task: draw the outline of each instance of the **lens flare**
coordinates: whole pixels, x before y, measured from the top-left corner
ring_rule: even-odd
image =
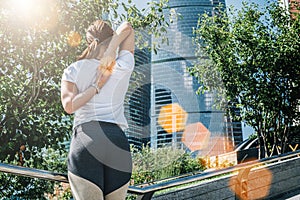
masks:
[[[237,159],[236,152],[233,151],[233,147],[232,142],[229,138],[225,137],[217,136],[213,136],[215,137],[210,137],[207,145],[206,148],[201,149],[201,151],[198,155],[203,157],[206,163],[206,167],[208,168],[212,168],[217,169],[228,167],[237,164]]]
[[[81,36],[78,32],[72,31],[68,34],[67,39],[68,46],[69,45],[72,47],[76,47],[80,45],[82,37]]]
[[[203,149],[207,147],[210,136],[210,132],[209,131],[202,123],[198,122],[193,124],[187,125],[184,131],[182,138],[182,142],[192,151],[194,151]]]
[[[211,137],[209,143],[208,147],[203,150],[203,155],[210,156],[214,156],[228,153],[233,151],[234,147],[233,147],[232,143],[229,138],[220,136],[213,136],[215,137]]]
[[[180,131],[184,130],[186,124],[187,118],[187,112],[177,103],[172,103],[174,104],[170,104],[161,107],[160,112],[158,118],[158,122],[163,129],[168,133],[171,133]]]
[[[236,176],[234,176],[230,179],[229,184],[230,189],[242,200],[251,199],[264,199],[269,194],[273,176],[271,171],[265,167],[262,166],[257,168],[253,170],[250,170],[250,168],[244,168],[239,170],[239,174]]]

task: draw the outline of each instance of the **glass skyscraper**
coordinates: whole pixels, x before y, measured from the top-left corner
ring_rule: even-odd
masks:
[[[151,75],[151,52],[148,48],[140,49],[137,48],[135,51],[135,68],[131,77],[130,81],[130,85],[126,96],[125,103],[125,115],[128,121],[129,128],[126,132],[130,143],[136,145],[134,146],[140,147],[144,144],[145,145],[149,142],[150,132],[150,118],[149,114],[151,98],[150,97],[151,93],[150,92],[151,87],[150,83]],[[139,33],[143,36],[143,42],[151,43],[151,37],[141,30]]]
[[[130,90],[127,97],[126,113],[130,127],[127,132],[131,142],[138,145],[144,143],[148,143],[151,147],[156,148],[166,145],[171,145],[177,148],[187,148],[182,140],[184,129],[169,131],[163,126],[159,119],[163,108],[168,105],[179,105],[184,112],[184,122],[185,126],[191,125],[200,122],[211,132],[211,138],[224,138],[224,136],[232,142],[234,141],[233,129],[237,134],[236,138],[241,136],[240,123],[234,125],[226,123],[227,119],[222,111],[216,109],[213,105],[214,97],[213,93],[196,94],[199,84],[197,80],[189,74],[188,70],[198,59],[195,55],[195,47],[193,43],[193,28],[197,27],[199,15],[208,12],[212,14],[213,8],[221,3],[225,4],[225,0],[169,0],[169,8],[163,11],[167,14],[173,12],[180,13],[181,17],[175,19],[168,29],[167,37],[170,44],[161,44],[157,53],[145,51],[136,52],[136,64],[135,73],[132,79],[132,84],[138,85]],[[161,39],[151,38],[152,42],[159,43]]]
[[[158,117],[162,106],[172,103],[178,103],[184,109],[187,114],[187,118],[186,125],[194,124],[200,121],[211,133],[213,139],[214,136],[223,137],[225,129],[224,118],[224,113],[214,108],[213,103],[214,98],[212,93],[206,93],[202,95],[197,95],[196,92],[199,86],[198,81],[189,74],[188,69],[195,62],[199,59],[195,57],[195,47],[192,42],[193,34],[193,28],[196,28],[199,17],[199,15],[208,12],[212,14],[214,7],[221,3],[225,3],[225,1],[195,0],[184,1],[182,0],[169,0],[169,9],[164,11],[168,14],[174,11],[180,14],[180,18],[174,20],[168,31],[169,44],[162,44],[157,54],[152,53],[152,65],[151,69],[152,81],[152,88],[151,93],[153,94],[151,104],[151,145],[155,148],[171,142],[173,146],[185,148],[185,146],[181,141],[183,133],[179,131],[170,133],[165,131],[158,123]],[[154,43],[159,41],[154,39]]]

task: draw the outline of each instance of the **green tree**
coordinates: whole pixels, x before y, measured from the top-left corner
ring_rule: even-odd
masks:
[[[270,3],[265,9],[258,8],[258,5],[243,3],[243,7],[238,11],[232,7],[228,9],[220,7],[213,11],[213,15],[205,14],[199,18],[198,25],[194,32],[197,49],[196,55],[200,58],[198,63],[191,70],[191,74],[197,77],[202,85],[198,90],[203,91],[207,90],[216,91],[223,98],[218,104],[227,109],[230,115],[244,121],[249,125],[253,127],[259,139],[259,144],[262,150],[260,156],[270,156],[276,153],[282,153],[286,151],[292,129],[295,124],[299,123],[299,112],[300,84],[300,19],[299,14],[292,19],[286,9],[281,6],[277,3]],[[240,115],[235,115],[238,108]]]
[[[54,166],[60,165],[66,162],[59,160],[55,163],[49,164],[52,158],[49,158],[47,149],[58,149],[57,155],[64,155],[66,150],[63,142],[69,139],[72,126],[72,117],[64,113],[60,101],[60,81],[63,69],[76,60],[76,56],[85,48],[85,30],[92,21],[101,18],[111,22],[113,26],[124,20],[130,21],[136,30],[143,30],[152,33],[162,34],[166,31],[160,27],[168,27],[168,20],[163,17],[163,9],[166,5],[167,0],[163,0],[149,4],[147,9],[139,10],[130,0],[126,3],[109,0],[104,1],[94,0],[50,0],[42,1],[38,0],[26,1],[6,1],[2,0],[0,10],[0,41],[1,45],[0,74],[0,155],[0,162],[17,164],[19,158],[16,154],[24,143],[26,150],[24,156],[25,161],[24,166],[59,171],[66,171],[66,166],[55,170]],[[0,174],[1,190],[0,197],[10,197],[14,196],[33,199],[44,199],[44,192],[51,192],[52,187],[40,180],[31,179]],[[128,13],[120,15],[116,11],[121,7]],[[146,46],[137,40],[138,47]]]

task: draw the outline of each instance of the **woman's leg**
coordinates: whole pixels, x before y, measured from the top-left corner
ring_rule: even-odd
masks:
[[[132,163],[129,145],[127,138],[122,130],[115,124],[103,122],[88,122],[79,126],[73,136],[70,148],[68,164],[68,168],[71,184],[72,191],[77,199],[75,200],[90,199],[85,196],[91,194],[95,189],[95,187],[89,187],[91,183],[98,187],[97,197],[99,195],[98,200],[109,194],[115,197],[115,193],[122,194],[122,197],[116,197],[115,200],[124,200],[125,198],[128,186],[127,184],[130,180],[132,168]],[[84,183],[78,183],[80,178],[85,180]],[[103,192],[101,196],[99,190]],[[83,191],[85,187],[87,192]]]
[[[103,193],[101,189],[98,186],[91,182],[85,179],[70,172],[68,172],[68,177],[71,188],[72,194],[75,200],[103,200]]]
[[[125,200],[125,199],[127,195],[128,185],[129,187],[129,182],[119,188],[110,193],[106,195],[105,196],[105,200]]]
[[[117,125],[108,123],[104,123],[100,122],[100,125],[104,132],[109,142],[107,142],[107,153],[106,162],[104,168],[104,192],[105,200],[125,200],[131,176],[132,170],[132,160],[130,150],[130,146],[127,138],[124,132]]]
[[[131,173],[125,171],[121,171],[105,166],[104,169],[104,191],[103,191],[105,198],[103,199],[108,200],[125,200],[131,176]],[[131,158],[130,160],[127,160],[127,162],[131,162]]]
[[[99,144],[99,138],[95,137],[99,132],[97,123],[95,127],[91,122],[77,128],[74,133],[71,141],[68,159],[68,175],[72,193],[76,200],[90,200],[103,199],[104,179],[104,166],[101,161],[101,159],[96,157],[95,154],[101,157],[104,157],[102,149],[97,149],[96,148],[97,152],[89,150],[94,146]]]

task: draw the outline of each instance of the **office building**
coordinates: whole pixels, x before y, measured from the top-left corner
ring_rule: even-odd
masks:
[[[135,53],[135,68],[131,77],[130,81],[130,85],[128,91],[126,95],[125,106],[125,115],[127,119],[129,127],[126,132],[126,133],[131,144],[133,144],[138,147],[149,144],[150,130],[150,116],[149,116],[151,97],[150,99],[151,91],[151,87],[150,83],[151,75],[151,52],[148,48],[140,49],[136,48]],[[143,42],[151,43],[151,37],[142,31],[138,31],[143,37]]]
[[[208,146],[214,147],[216,139],[224,141],[221,145],[225,152],[228,147],[229,140],[230,146],[234,146],[236,141],[234,135],[242,142],[241,123],[232,122],[228,123],[223,111],[218,110],[214,106],[214,94],[208,92],[200,95],[196,94],[199,84],[197,80],[189,74],[188,70],[198,59],[195,55],[195,47],[193,43],[193,30],[197,25],[199,14],[206,12],[213,13],[212,9],[220,3],[225,3],[225,0],[169,0],[169,8],[163,11],[167,14],[174,11],[181,14],[182,18],[174,19],[174,23],[170,24],[167,35],[170,44],[161,44],[157,53],[144,51],[137,52],[136,55],[138,61],[135,70],[136,73],[143,76],[137,77],[133,76],[132,83],[140,85],[128,92],[128,104],[126,107],[126,114],[129,120],[130,126],[127,133],[132,143],[137,145],[147,143],[153,148],[158,148],[167,145],[171,145],[177,148],[190,149],[183,141],[183,135],[185,127],[199,124],[199,122],[210,131],[210,138],[208,142]],[[172,110],[168,114],[169,118],[162,118],[162,111],[169,105],[176,105],[168,108]],[[160,43],[160,39],[151,38],[151,42],[155,42]]]

